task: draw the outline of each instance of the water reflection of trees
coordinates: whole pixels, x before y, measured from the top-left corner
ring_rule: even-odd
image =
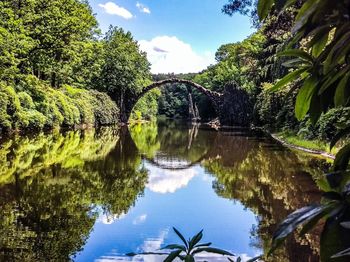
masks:
[[[238,136],[234,137],[221,135],[215,144],[217,155],[214,154],[203,163],[206,169],[216,178],[213,187],[217,194],[228,199],[239,200],[248,208],[254,211],[259,217],[259,226],[251,231],[258,239],[258,243],[253,243],[267,251],[272,237],[277,224],[281,221],[292,211],[303,206],[307,203],[317,202],[320,198],[320,194],[314,180],[319,180],[319,184],[322,184],[320,179],[322,172],[319,166],[323,163],[304,155],[299,155],[272,144],[264,138],[258,142],[253,138]],[[277,251],[271,261],[319,261],[319,232],[316,231],[302,238],[295,235],[288,240],[284,247]],[[231,150],[223,150],[229,144]]]
[[[313,179],[321,186],[323,181],[317,179],[321,173],[318,161],[289,151],[251,133],[241,130],[229,130],[217,132],[177,123],[168,122],[130,128],[130,132],[125,128],[114,130],[110,128],[94,131],[41,134],[32,138],[28,137],[19,137],[3,142],[0,147],[0,261],[45,261],[49,260],[64,261],[83,247],[95,222],[100,209],[114,217],[126,213],[143,191],[147,180],[147,172],[142,167],[142,156],[151,159],[157,158],[160,154],[196,163],[200,162],[215,178],[213,188],[219,196],[240,201],[259,216],[259,225],[252,229],[252,234],[256,236],[254,244],[266,250],[276,225],[290,212],[308,203],[318,201],[320,197]],[[294,235],[271,261],[318,261],[319,231],[304,238]]]
[[[150,123],[146,125],[136,125],[131,127],[130,131],[132,138],[140,152],[149,159],[155,159],[166,158],[169,160],[182,160],[191,163],[196,163],[203,159],[211,146],[213,139],[215,139],[216,133],[202,130],[198,133],[199,126],[176,121],[161,121],[157,123]]]
[[[97,206],[103,208],[104,212],[118,216],[127,212],[134,203],[138,195],[142,194],[147,180],[147,172],[139,168],[141,160],[136,148],[126,145],[127,141],[119,138],[120,132],[112,129],[105,129],[98,132],[93,131],[79,132],[70,132],[63,134],[40,135],[33,138],[25,137],[16,137],[1,144],[0,157],[0,261],[65,261],[82,248],[97,218]]]
[[[215,132],[189,125],[180,125],[174,126],[175,122],[163,122],[152,128],[146,128],[148,135],[131,129],[131,133],[137,147],[149,158],[156,158],[160,151],[169,158],[173,157],[190,162],[200,160],[202,164],[216,179],[213,184],[213,188],[219,196],[240,201],[248,208],[255,212],[259,218],[258,226],[252,229],[253,243],[266,251],[269,247],[270,241],[278,223],[284,219],[290,212],[305,205],[305,204],[319,201],[320,197],[318,186],[322,186],[325,182],[321,179],[324,167],[323,161],[303,155],[292,152],[263,137],[258,133],[240,129],[229,129],[219,132]],[[319,261],[319,228],[313,232],[305,237],[293,236],[286,243],[270,261]],[[147,152],[147,148],[152,148],[151,152]]]

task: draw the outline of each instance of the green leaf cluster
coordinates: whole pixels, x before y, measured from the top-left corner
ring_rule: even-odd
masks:
[[[296,80],[300,81],[301,85],[297,92],[295,107],[295,117],[300,120],[308,115],[313,125],[319,120],[321,116],[332,108],[340,108],[347,112],[349,111],[350,95],[349,83],[350,69],[349,63],[350,53],[350,1],[342,0],[335,2],[328,0],[305,0],[297,11],[292,30],[291,40],[287,49],[277,55],[284,57],[292,57],[286,65],[294,69],[281,79],[270,91],[275,91]],[[324,194],[324,199],[321,204],[300,209],[289,215],[280,225],[274,236],[274,245],[272,251],[289,234],[298,226],[303,225],[302,233],[308,232],[320,219],[325,218],[326,222],[321,238],[321,261],[328,261],[331,256],[342,261],[343,257],[348,255],[349,242],[344,235],[348,234],[348,229],[342,225],[349,219],[349,184],[348,169],[350,157],[350,148],[347,139],[345,145],[336,155],[331,173],[326,175],[329,188]],[[289,6],[297,4],[296,0],[285,1],[281,0],[259,0],[258,7],[258,13],[261,20],[265,20],[272,11],[284,12]],[[342,138],[346,139],[349,128],[348,113],[345,113],[345,122],[340,127],[341,131],[335,136],[331,144],[331,148]],[[339,240],[335,246],[327,247],[327,239]]]
[[[4,83],[0,83],[0,94],[1,98],[0,111],[0,128],[2,131],[23,130],[40,130],[44,128],[49,128],[62,126],[71,127],[78,125],[113,124],[119,121],[118,116],[119,110],[115,103],[110,99],[108,95],[92,90],[79,89],[66,85],[59,89],[54,89],[33,76],[28,76],[16,86],[8,85]]]

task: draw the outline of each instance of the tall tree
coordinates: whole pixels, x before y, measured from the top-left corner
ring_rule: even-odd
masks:
[[[142,87],[148,82],[151,77],[150,72],[150,64],[147,59],[145,53],[140,51],[138,44],[133,38],[130,32],[124,32],[123,29],[115,27],[110,27],[103,41],[104,49],[104,55],[102,68],[100,77],[97,83],[97,88],[108,93],[112,98],[120,107],[122,112],[124,110],[123,106],[127,100],[137,95],[142,91]]]

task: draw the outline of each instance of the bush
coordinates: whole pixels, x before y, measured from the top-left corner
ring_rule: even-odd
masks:
[[[348,116],[349,112],[349,108],[334,108],[321,115],[317,123],[313,125],[310,120],[307,119],[302,122],[300,131],[297,133],[302,137],[308,139],[317,139],[327,141],[329,142],[332,139],[342,126],[347,124],[349,118]]]
[[[91,95],[91,101],[95,119],[95,124],[100,125],[106,125],[111,124],[118,123],[119,119],[119,114],[120,112],[118,107],[115,102],[111,100],[111,99],[106,93],[102,93],[94,90],[88,91]]]
[[[92,90],[88,90],[76,88],[69,86],[64,86],[60,89],[54,89],[50,87],[44,82],[39,80],[33,76],[28,76],[16,86],[9,86],[3,83],[0,84],[0,130],[4,131],[8,131],[16,129],[41,129],[45,127],[50,128],[57,126],[65,126],[70,127],[81,124],[96,125],[104,125],[117,123],[119,119],[119,110],[116,104],[112,101],[108,95]]]

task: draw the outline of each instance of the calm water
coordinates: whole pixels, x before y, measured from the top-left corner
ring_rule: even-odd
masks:
[[[130,261],[123,255],[129,252],[152,252],[169,243],[179,243],[171,227],[177,227],[188,238],[204,228],[204,242],[212,242],[214,246],[230,251],[245,259],[263,253],[267,248],[276,225],[291,211],[308,203],[318,201],[320,197],[318,189],[324,182],[320,179],[324,162],[306,155],[290,151],[260,134],[238,129],[227,129],[219,132],[203,127],[189,125],[179,122],[158,122],[160,123],[135,126],[128,129],[104,128],[96,130],[43,134],[31,137],[16,137],[0,142],[0,261],[119,261]],[[306,237],[292,236],[270,261],[318,261],[319,233],[317,229]],[[161,256],[137,256],[133,261],[163,261]],[[203,255],[198,261],[229,261],[222,257]]]

